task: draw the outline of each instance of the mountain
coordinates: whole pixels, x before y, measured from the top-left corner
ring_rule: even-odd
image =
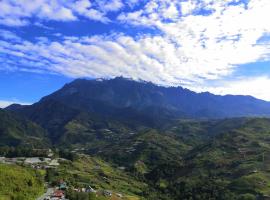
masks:
[[[24,118],[0,109],[0,146],[21,146],[25,145],[42,146],[48,144],[48,139],[46,139],[46,131],[38,125]]]
[[[115,188],[122,173],[118,176],[115,172],[122,170],[127,174],[121,185],[126,191],[137,190],[133,194],[149,199],[173,200],[182,199],[204,200],[209,199],[229,200],[262,199],[270,195],[270,179],[269,175],[270,163],[270,145],[270,120],[261,116],[268,116],[270,103],[247,96],[220,96],[207,93],[196,93],[180,87],[174,88],[161,87],[147,82],[138,82],[122,78],[117,78],[109,80],[87,80],[79,79],[67,84],[63,88],[33,104],[28,106],[14,105],[0,111],[0,144],[14,146],[31,142],[40,145],[39,141],[46,145],[46,141],[50,141],[52,149],[56,148],[58,152],[66,152],[85,157],[91,155],[93,159],[87,161],[87,157],[73,161],[67,162],[59,172],[55,178],[68,178],[70,182],[75,183],[84,181],[84,177],[89,177],[95,173],[96,184],[104,183],[104,173],[109,180],[106,187]],[[110,169],[105,172],[89,170],[86,166],[98,162],[97,159],[101,159],[110,164]],[[127,185],[126,181],[130,176],[133,183]],[[260,116],[258,119],[252,116]],[[88,178],[87,183],[92,181]]]
[[[115,127],[129,131],[115,131],[123,133],[131,131],[138,131],[148,127],[161,129],[169,125],[179,118],[186,119],[190,118],[199,119],[217,119],[231,117],[254,116],[266,116],[270,115],[270,102],[259,100],[249,96],[231,96],[233,95],[221,96],[215,95],[208,93],[196,93],[181,87],[163,87],[147,82],[141,82],[120,77],[108,80],[99,79],[93,80],[78,79],[64,86],[64,87],[50,95],[44,97],[38,102],[29,106],[22,106],[17,104],[7,107],[6,110],[14,112],[35,122],[48,131],[50,137],[53,143],[63,142],[73,144],[75,140],[88,141],[87,138],[100,138],[93,133],[100,129],[110,129],[110,127]],[[81,137],[74,136],[74,127],[74,123],[80,124],[81,129]]]
[[[101,79],[91,80],[79,79],[67,84],[61,89],[48,96],[44,97],[39,103],[51,100],[57,101],[67,106],[99,115],[103,117],[111,117],[123,120],[127,118],[131,120],[142,118],[151,122],[151,120],[186,117],[193,118],[220,118],[231,117],[254,116],[266,116],[270,115],[270,103],[262,100],[256,99],[250,96],[235,96],[231,95],[221,96],[208,93],[196,93],[181,87],[161,87],[148,82],[140,82],[118,77],[118,78],[107,80],[99,80]]]

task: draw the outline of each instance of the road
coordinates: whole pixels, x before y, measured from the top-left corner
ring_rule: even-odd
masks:
[[[45,193],[41,196],[38,198],[36,199],[39,200],[43,200],[47,197],[49,197],[53,194],[54,190],[54,188],[48,188],[46,192],[47,193]]]

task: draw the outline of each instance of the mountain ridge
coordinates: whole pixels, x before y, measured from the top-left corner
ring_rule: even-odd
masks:
[[[70,107],[98,114],[105,115],[109,114],[115,117],[119,114],[121,109],[125,110],[130,109],[132,113],[136,112],[141,113],[145,116],[152,112],[156,115],[162,114],[166,118],[219,118],[234,117],[257,116],[270,116],[270,102],[264,101],[251,96],[235,95],[215,95],[208,92],[197,93],[182,87],[165,87],[156,85],[150,82],[141,82],[121,77],[116,77],[118,78],[101,80],[97,79],[91,80],[81,79],[77,79],[65,85],[60,89],[47,96],[43,97],[38,103],[41,103],[48,100],[52,100],[60,102]],[[5,109],[12,110],[20,109],[20,105],[12,105]],[[147,114],[144,110],[148,111]]]

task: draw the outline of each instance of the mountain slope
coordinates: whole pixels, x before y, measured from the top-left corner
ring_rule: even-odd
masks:
[[[254,116],[270,116],[270,102],[259,100],[249,96],[231,96],[233,95],[221,96],[215,95],[208,93],[196,93],[180,87],[170,87],[168,88],[159,86],[146,82],[139,82],[119,77],[109,80],[89,80],[79,79],[67,84],[61,89],[43,98],[38,102],[30,106],[13,105],[5,109],[19,113],[36,122],[46,129],[56,137],[63,132],[59,128],[76,116],[81,112],[88,113],[91,117],[106,120],[113,120],[134,128],[139,126],[150,127],[162,127],[170,121],[181,118],[195,118],[199,119],[204,118],[213,119],[231,117]]]
[[[124,133],[138,131],[148,128],[154,128],[163,129],[169,126],[179,119],[196,118],[196,119],[207,118],[215,119],[227,117],[250,116],[266,116],[270,114],[270,103],[247,96],[219,96],[208,93],[196,93],[180,87],[172,87],[168,88],[159,86],[146,82],[139,82],[119,77],[109,80],[89,80],[79,79],[67,84],[61,89],[43,98],[38,102],[29,106],[11,105],[5,110],[15,112],[35,122],[48,131],[49,137],[53,143],[69,144],[72,145],[82,143],[86,144],[90,142],[103,140],[97,132],[102,129],[109,129],[113,127],[117,129],[121,129],[126,131],[116,131],[113,137],[124,136]]]
[[[222,126],[218,125],[213,129],[219,130],[220,134],[209,140],[197,145],[183,155],[182,165],[171,162],[154,167],[146,176],[153,186],[159,186],[162,184],[161,190],[172,195],[172,199],[232,199],[267,199],[266,197],[270,195],[270,188],[269,190],[270,180],[269,172],[270,166],[270,146],[268,141],[270,140],[270,119],[264,118],[247,118],[241,119],[221,121]],[[228,125],[232,127],[227,129]]]
[[[46,139],[46,131],[36,124],[32,122],[21,117],[19,117],[6,111],[0,109],[0,146],[4,146],[5,145],[9,146],[28,145],[32,145],[36,146],[49,144],[48,143],[48,139]]]

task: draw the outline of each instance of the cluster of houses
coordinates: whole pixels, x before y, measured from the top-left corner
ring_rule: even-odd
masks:
[[[89,185],[85,187],[76,187],[70,186],[69,189],[73,190],[74,192],[85,193],[93,193],[97,195],[95,196],[101,196],[112,197],[113,193],[112,191],[108,190],[97,190],[92,187]],[[48,197],[47,198],[46,200],[65,200],[65,192],[68,188],[67,183],[65,181],[61,180],[60,179],[59,184],[55,189],[53,193]],[[119,198],[123,198],[123,195],[119,193],[115,193],[114,195],[115,195]]]
[[[44,199],[45,200],[65,200],[65,195],[64,191],[60,190],[55,190],[52,195],[49,196]]]
[[[65,197],[65,192],[67,188],[67,183],[62,180],[60,180],[58,186],[54,188],[51,188],[51,191],[46,193],[44,199],[42,197],[42,200],[68,200]],[[40,197],[39,199],[41,199]]]
[[[23,157],[18,157],[12,158],[0,157],[0,163],[11,164],[17,164],[29,166],[35,169],[40,169],[57,168],[59,165],[59,161],[63,159],[61,158],[54,158],[56,159],[51,158],[35,157],[27,157],[29,158]]]
[[[97,193],[97,191],[90,186],[88,186],[84,188],[71,188],[74,190],[72,191],[79,192],[94,193]]]

